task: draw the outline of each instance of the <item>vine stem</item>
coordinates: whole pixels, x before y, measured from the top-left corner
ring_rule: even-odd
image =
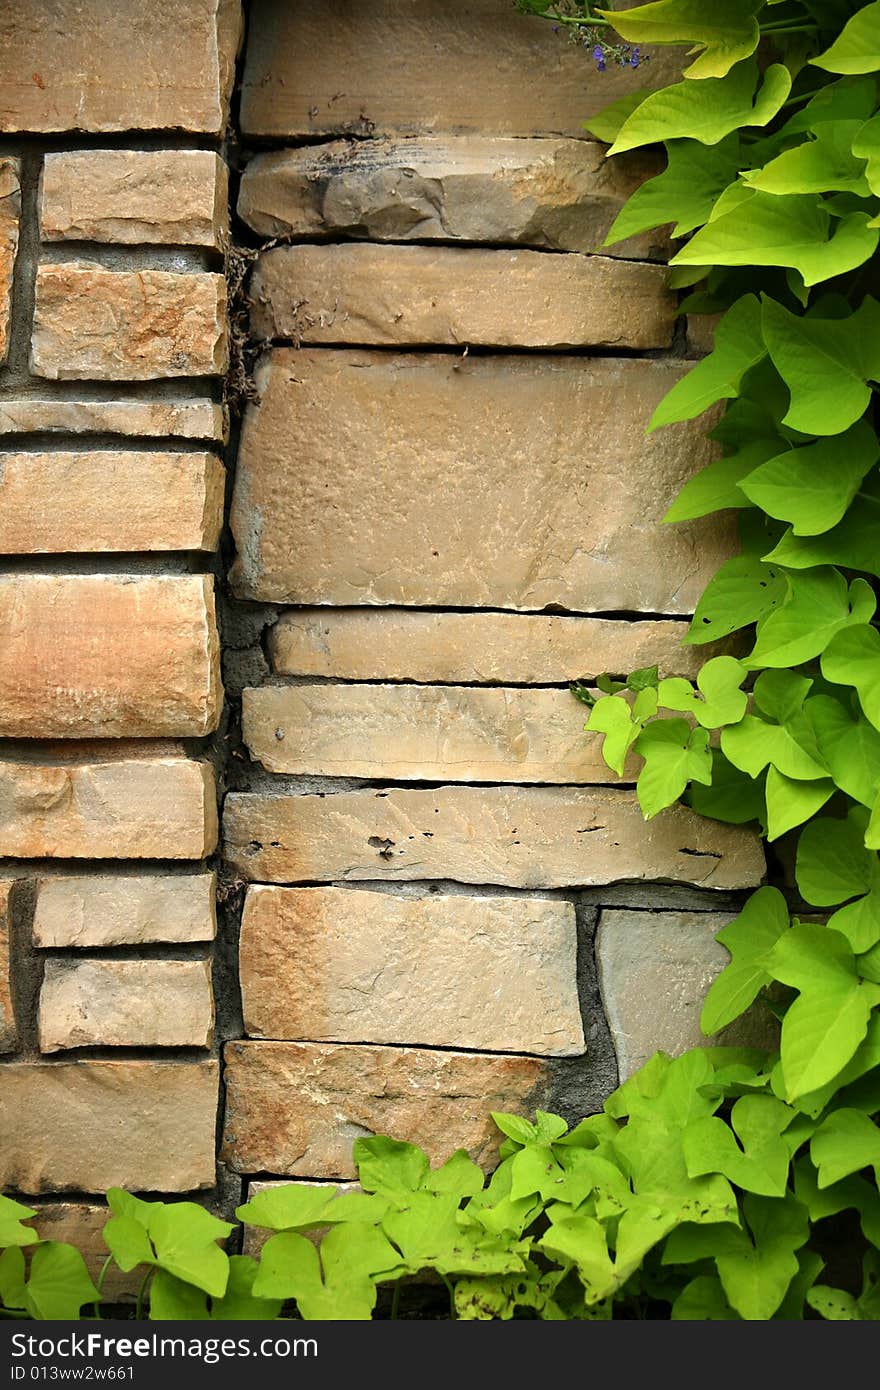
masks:
[[[152,1268],[148,1268],[138,1291],[136,1303],[136,1320],[140,1321],[143,1317],[143,1311],[144,1299],[149,1281],[150,1281],[154,1272]]]
[[[445,1274],[441,1274],[441,1278],[447,1289],[449,1297],[450,1307],[450,1315],[452,1320],[456,1320],[456,1316],[454,1290],[450,1280]]]
[[[97,1291],[98,1296],[93,1305],[95,1318],[100,1321],[100,1298],[106,1274],[112,1260],[112,1254],[108,1254],[103,1262],[99,1276],[95,1286]]]

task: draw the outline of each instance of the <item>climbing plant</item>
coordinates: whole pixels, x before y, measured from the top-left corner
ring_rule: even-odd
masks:
[[[664,519],[673,524],[732,509],[738,513],[741,553],[723,564],[702,595],[685,641],[736,645],[704,662],[695,683],[642,669],[624,683],[601,679],[599,697],[579,686],[574,693],[592,707],[586,728],[602,735],[604,760],[621,776],[633,777],[646,819],[681,799],[702,815],[734,823],[756,822],[769,842],[791,842],[799,896],[828,919],[798,921],[777,889],[761,888],[720,937],[732,960],[708,993],[701,1022],[707,1035],[727,1025],[764,994],[781,1017],[781,1042],[765,1098],[767,1121],[780,1100],[800,1116],[817,1118],[835,1138],[837,1165],[817,1171],[812,1198],[800,1193],[811,1217],[818,1217],[852,1173],[880,1165],[880,769],[880,647],[874,582],[880,575],[880,475],[875,392],[880,381],[880,304],[875,297],[880,231],[880,4],[846,0],[668,0],[620,11],[522,1],[519,8],[546,16],[591,50],[598,68],[630,63],[650,45],[685,45],[688,63],[681,81],[657,91],[633,90],[586,124],[614,156],[649,145],[665,145],[666,169],[635,191],[612,225],[605,245],[666,225],[679,245],[671,261],[671,286],[686,292],[682,313],[720,313],[712,350],[663,399],[648,426],[651,431],[703,416],[721,455],[687,483]]]

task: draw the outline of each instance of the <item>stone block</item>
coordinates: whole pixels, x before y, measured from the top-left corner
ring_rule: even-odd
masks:
[[[21,208],[20,165],[17,159],[10,157],[0,157],[0,364],[6,361],[10,338],[14,265],[18,247]]]
[[[87,948],[160,943],[187,943],[213,940],[216,933],[216,876],[212,874],[156,874],[148,875],[94,874],[83,876],[60,876],[38,880],[33,923],[33,944],[39,948]]]
[[[68,959],[48,958],[40,996],[38,1026],[40,1051],[46,1053],[85,1047],[209,1047],[212,1042],[214,1018],[210,962],[203,960],[156,960]]]

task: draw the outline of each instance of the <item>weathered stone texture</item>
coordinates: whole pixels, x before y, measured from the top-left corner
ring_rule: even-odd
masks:
[[[228,227],[228,179],[226,166],[216,153],[205,150],[80,150],[46,154],[41,184],[40,230],[43,241],[83,240],[125,244],[168,244],[218,247]]]
[[[3,0],[0,4],[0,132],[23,131],[49,132],[60,131],[105,132],[178,129],[216,135],[224,128],[242,22],[240,0],[127,0],[123,6],[112,0],[27,0],[26,4]]]
[[[10,1063],[0,1067],[0,1187],[33,1194],[66,1190],[100,1193],[117,1184],[133,1191],[185,1192],[214,1183],[214,1141],[218,1078],[217,1062],[164,1062],[153,1060]]]
[[[9,758],[0,759],[0,857],[198,860],[213,852],[217,842],[217,808],[213,769],[206,763],[155,751],[140,752],[123,743],[119,749],[91,753],[91,761],[22,762]]]
[[[98,450],[89,452],[15,453],[0,454],[0,554],[213,550],[218,546],[223,517],[225,469],[214,454]]]
[[[15,738],[200,737],[216,729],[222,701],[213,581],[209,576],[132,576],[15,574],[0,577],[0,736]]]
[[[658,523],[685,481],[714,455],[700,428],[679,425],[645,437],[645,422],[682,370],[669,362],[570,357],[473,356],[277,349],[266,354],[256,372],[261,404],[250,409],[244,424],[232,518],[239,553],[232,578],[241,596],[298,603],[527,608],[555,605],[578,612],[633,611],[688,613],[734,542],[731,523],[715,519],[665,528]]]
[[[274,672],[283,675],[333,677],[348,680],[554,684],[580,679],[592,680],[602,672],[620,675],[657,663],[661,675],[694,676],[706,658],[707,648],[682,645],[687,629],[682,621],[617,621],[608,619],[510,613],[430,613],[404,609],[312,608],[284,612],[269,633],[269,650]]]
[[[707,989],[729,960],[728,952],[714,940],[716,933],[732,920],[731,915],[695,912],[652,912],[608,910],[601,912],[596,951],[602,997],[617,1055],[621,1082],[632,1074],[658,1049],[676,1055],[713,1041],[730,1045],[772,1048],[778,1044],[777,1023],[760,1004],[713,1039],[707,1039],[700,1030],[699,1019]]]
[[[632,791],[592,788],[446,786],[435,789],[408,788],[366,789],[331,794],[229,794],[224,809],[224,854],[241,874],[254,880],[289,882],[441,879],[524,888],[585,887],[623,881],[661,880],[715,889],[755,887],[763,880],[764,860],[759,839],[750,830],[700,818],[681,805],[645,824]]]
[[[251,7],[248,46],[242,93],[242,127],[247,134],[262,136],[340,134],[417,134],[440,131],[522,135],[561,133],[583,137],[583,119],[637,87],[658,87],[674,81],[681,67],[680,50],[657,48],[636,84],[630,71],[611,68],[598,77],[588,51],[570,43],[547,23],[515,12],[506,0],[388,0],[339,7],[337,0],[316,0],[305,6],[284,0],[259,0]]]
[[[90,1046],[173,1047],[209,1047],[212,1041],[214,1016],[210,964],[207,960],[71,960],[52,958],[46,961],[44,981],[40,996],[38,1025],[40,1050],[44,1053]]]
[[[94,1282],[101,1276],[108,1254],[102,1231],[111,1213],[106,1206],[79,1202],[54,1201],[43,1203],[29,1203],[38,1213],[31,1223],[43,1239],[73,1244],[82,1255],[89,1273]],[[128,1273],[121,1271],[112,1260],[103,1273],[102,1296],[104,1303],[133,1302],[143,1278],[143,1270],[141,1266]]]
[[[15,880],[0,880],[0,1053],[15,1051],[18,1039],[17,1029],[13,1006],[10,949],[11,923],[11,901],[15,886]]]
[[[44,878],[38,882],[33,924],[33,945],[44,948],[89,947],[210,941],[216,936],[216,877],[212,874],[95,875]]]
[[[4,363],[8,354],[12,301],[13,272],[18,245],[21,208],[20,175],[19,160],[3,156],[0,160],[0,364]]]
[[[399,896],[387,892],[332,888],[293,889],[258,887],[248,891],[242,923],[240,962],[245,1031],[251,1036],[276,1039],[407,1044],[558,1056],[582,1054],[584,1042],[576,985],[576,924],[573,904],[557,899],[451,895]]]
[[[360,245],[304,246],[276,247],[259,258],[252,282],[252,326],[258,337],[340,345],[460,345],[560,349],[594,346],[635,350],[669,346],[673,335],[675,302],[666,285],[667,273],[664,267],[577,255],[532,251]]]
[[[398,1048],[283,1042],[230,1043],[226,1049],[227,1107],[222,1157],[237,1171],[323,1178],[353,1179],[352,1142],[363,1135],[388,1134],[423,1146],[435,1163],[443,1161],[461,1146],[478,1162],[495,1166],[498,1136],[490,1116],[491,1110],[529,1114],[547,1102],[548,1064],[536,1058]]]
[[[320,684],[245,689],[243,697],[243,736],[252,755],[269,771],[401,780],[602,783],[618,780],[601,759],[601,738],[584,732],[585,710],[567,691],[552,689],[490,688],[442,686]]]
[[[6,398],[0,401],[0,434],[43,433],[105,433],[149,437],[196,439],[225,441],[228,432],[223,406],[208,399],[187,401],[38,399],[28,396],[19,398]]]
[[[375,241],[429,241],[516,244],[563,251],[591,252],[600,248],[617,213],[641,181],[657,170],[652,158],[637,154],[606,160],[604,147],[591,141],[568,139],[508,139],[480,136],[335,142],[257,154],[243,170],[237,213],[258,235],[306,237],[344,236]],[[669,245],[661,232],[655,231],[614,244],[606,253],[642,260],[665,257]]]
[[[172,377],[224,374],[228,362],[225,277],[210,272],[178,272],[150,269],[131,271],[113,270],[94,264],[79,261],[40,265],[37,272],[35,313],[30,365],[35,375],[57,380],[86,379],[133,381]]]

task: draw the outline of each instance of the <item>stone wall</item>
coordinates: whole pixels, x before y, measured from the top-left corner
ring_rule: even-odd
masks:
[[[703,821],[680,807],[645,825],[631,786],[608,773],[567,682],[657,662],[665,673],[693,674],[699,657],[680,643],[697,595],[734,540],[723,523],[660,527],[667,504],[709,453],[696,426],[644,436],[650,410],[686,367],[689,344],[665,285],[663,237],[641,237],[597,253],[614,213],[652,166],[640,158],[607,165],[580,122],[634,84],[632,73],[595,74],[586,55],[500,0],[252,0],[232,127],[226,125],[242,16],[233,0],[35,0],[26,9],[0,0],[0,976],[0,1186],[42,1201],[47,1229],[94,1244],[105,1188],[190,1192],[228,1212],[251,1180],[351,1178],[351,1139],[381,1130],[425,1144],[438,1159],[460,1144],[488,1162],[494,1146],[490,1109],[588,1111],[659,1045],[675,1051],[699,1041],[699,1002],[726,957],[713,936],[765,869],[751,832]],[[653,86],[670,79],[678,56],[661,51],[644,71]],[[228,444],[224,383],[247,407]],[[249,300],[225,304],[230,198],[234,209],[227,277]]]

